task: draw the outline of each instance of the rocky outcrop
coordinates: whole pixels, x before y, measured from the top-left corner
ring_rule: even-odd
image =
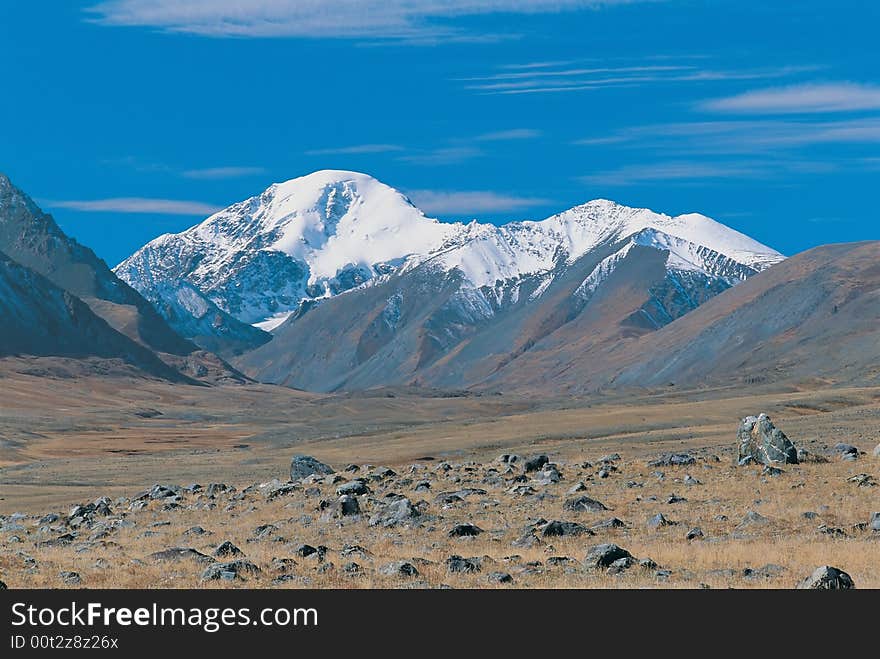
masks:
[[[798,460],[796,448],[783,432],[774,426],[769,417],[765,413],[757,417],[750,416],[743,419],[738,431],[739,449],[739,464],[743,465],[752,462],[768,465],[778,463],[798,464]]]

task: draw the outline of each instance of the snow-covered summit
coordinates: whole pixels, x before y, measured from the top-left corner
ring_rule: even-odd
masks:
[[[373,280],[430,263],[447,271],[458,270],[473,289],[510,285],[533,275],[547,275],[580,259],[601,245],[618,243],[649,229],[671,238],[651,246],[666,250],[676,238],[675,259],[703,248],[756,272],[784,258],[777,252],[703,215],[693,214],[672,217],[644,209],[629,208],[608,200],[594,200],[540,221],[513,222],[505,225],[448,223],[429,218],[402,193],[366,174],[340,170],[324,170],[270,186],[261,194],[231,206],[182,233],[160,236],[118,266],[115,273],[152,300],[161,297],[161,283],[184,281],[198,289],[213,303],[239,320],[270,330],[308,301],[330,297],[361,286]]]

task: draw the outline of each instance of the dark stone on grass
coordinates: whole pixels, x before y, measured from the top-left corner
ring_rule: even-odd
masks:
[[[185,536],[198,536],[209,535],[212,533],[199,526],[193,526],[186,530],[183,534]]]
[[[659,467],[682,466],[694,464],[696,460],[694,457],[686,453],[668,453],[660,456],[658,458],[648,462],[648,466],[653,467]]]
[[[484,531],[476,525],[466,523],[464,524],[459,524],[453,527],[448,533],[448,537],[473,537],[480,534]]]
[[[464,558],[458,555],[453,555],[446,559],[446,564],[448,572],[467,573],[473,573],[482,571],[480,558]]]
[[[503,572],[492,572],[487,575],[487,580],[492,583],[513,583],[513,578],[509,573]]]
[[[319,553],[319,549],[308,544],[300,544],[295,550],[296,554],[302,557],[308,557]]]
[[[530,458],[524,462],[524,468],[525,472],[535,472],[540,470],[550,461],[547,455],[540,455]]]
[[[618,518],[614,517],[593,524],[590,528],[594,531],[601,531],[619,528],[626,528],[626,523]]]
[[[412,504],[408,498],[402,497],[385,506],[370,518],[369,523],[370,526],[381,526],[387,528],[403,525],[409,525],[414,523],[421,515],[420,510]]]
[[[260,568],[250,561],[243,559],[236,560],[224,563],[215,563],[207,567],[203,572],[201,576],[202,580],[217,580],[221,579],[228,580],[243,579],[247,576],[255,576],[261,573]]]
[[[220,558],[245,555],[240,549],[230,541],[225,541],[217,547],[213,553],[214,556]]]
[[[297,481],[314,474],[321,475],[329,475],[335,473],[334,469],[328,465],[322,463],[313,457],[304,455],[296,455],[291,459],[290,472],[290,481]]]
[[[336,488],[336,495],[349,495],[356,496],[369,494],[370,490],[364,481],[357,479],[348,482]]]
[[[254,530],[252,538],[254,540],[263,540],[271,536],[271,535],[279,530],[278,527],[272,524],[266,524],[258,527]]]
[[[657,528],[674,525],[677,522],[673,522],[666,518],[662,513],[659,513],[649,518],[646,525],[650,528]]]
[[[575,537],[583,535],[594,535],[587,527],[575,522],[553,520],[547,523],[543,528],[541,532],[543,537]]]
[[[622,558],[632,558],[630,552],[613,543],[606,543],[591,547],[586,554],[583,563],[588,567],[608,567],[616,561]]]
[[[697,527],[692,529],[687,533],[686,538],[688,540],[692,540],[704,537],[704,533],[701,529]]]
[[[188,560],[194,560],[198,562],[211,562],[212,559],[206,555],[192,548],[182,547],[173,547],[150,554],[149,558],[154,561],[161,562]]]
[[[603,503],[585,495],[571,498],[565,501],[563,505],[564,510],[576,512],[597,512],[610,510]]]
[[[839,590],[837,589],[854,589],[855,585],[851,577],[845,572],[837,568],[829,566],[820,566],[812,574],[797,585],[797,589]]]
[[[76,572],[72,571],[63,571],[59,573],[59,575],[65,585],[80,585],[82,580],[80,575]]]
[[[607,570],[608,574],[621,574],[631,567],[636,564],[637,561],[631,557],[623,557],[614,561],[613,561]]]
[[[410,562],[401,560],[386,564],[379,567],[379,573],[387,576],[402,577],[419,577],[419,572],[415,565]]]

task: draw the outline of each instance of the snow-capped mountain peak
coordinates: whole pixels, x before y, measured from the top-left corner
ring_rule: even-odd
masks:
[[[180,287],[161,287],[162,282],[187,282],[223,311],[244,322],[270,331],[303,306],[427,264],[444,272],[457,271],[471,290],[508,288],[507,300],[518,300],[518,283],[535,276],[547,280],[602,245],[615,245],[648,230],[664,235],[657,249],[669,249],[680,269],[705,269],[698,251],[702,248],[756,272],[784,258],[779,253],[705,216],[692,214],[673,217],[599,198],[542,220],[514,222],[500,226],[480,223],[446,223],[427,217],[402,193],[366,174],[340,170],[324,170],[270,186],[261,194],[228,207],[185,232],[159,237],[115,268],[118,275],[139,290],[159,308],[164,291]]]

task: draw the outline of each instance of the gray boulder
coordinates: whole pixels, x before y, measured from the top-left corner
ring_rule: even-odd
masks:
[[[379,567],[379,573],[387,576],[404,577],[416,577],[420,575],[415,565],[407,561],[396,561],[391,563],[386,564]]]
[[[206,555],[192,548],[184,547],[174,547],[151,553],[149,558],[156,562],[174,562],[186,560],[193,560],[197,562],[212,562],[212,559]]]
[[[364,481],[355,479],[337,487],[336,492],[337,495],[350,495],[355,496],[369,494],[370,490]]]
[[[766,413],[756,417],[750,416],[743,419],[738,431],[739,449],[739,464],[746,464],[752,461],[767,465],[778,463],[798,464],[797,449],[781,430],[775,427]]]
[[[582,535],[593,535],[592,531],[584,526],[575,522],[554,520],[549,522],[542,528],[542,537],[574,537]]]
[[[869,524],[870,529],[876,532],[880,532],[880,512],[873,512],[871,520]]]
[[[202,574],[202,580],[217,580],[221,579],[228,580],[243,579],[245,575],[259,575],[262,570],[253,563],[244,559],[239,559],[230,562],[222,563],[215,563],[207,567]]]
[[[812,574],[797,585],[797,589],[814,589],[825,590],[854,589],[855,585],[850,575],[837,568],[829,566],[820,566]]]
[[[295,481],[300,480],[314,474],[321,475],[329,475],[335,473],[334,469],[328,465],[322,463],[313,457],[304,455],[295,455],[292,459],[290,467],[290,480]]]
[[[370,526],[380,526],[388,528],[400,525],[412,524],[421,516],[421,512],[412,503],[408,498],[400,498],[388,504],[370,518],[369,523]]]
[[[567,511],[578,512],[597,512],[610,510],[603,503],[588,496],[583,495],[567,499],[563,505],[563,509]]]
[[[626,550],[613,543],[607,543],[594,546],[589,549],[585,557],[583,562],[586,567],[609,567],[616,561],[626,558],[633,558],[631,554]]]

